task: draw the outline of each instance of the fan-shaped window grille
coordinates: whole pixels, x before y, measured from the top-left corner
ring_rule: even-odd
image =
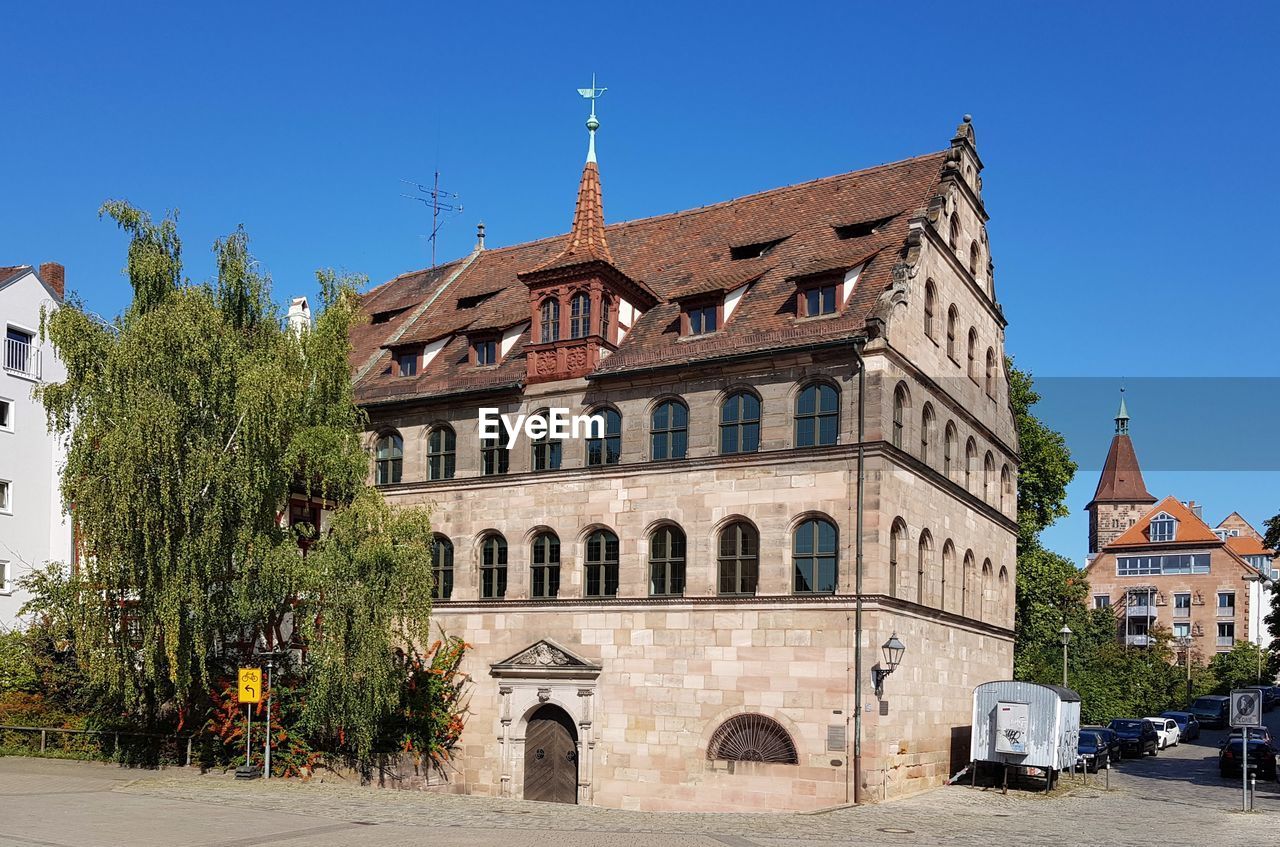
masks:
[[[730,718],[717,728],[709,742],[707,755],[710,760],[744,761],[783,764],[798,764],[796,748],[789,734],[778,722],[765,716],[756,714],[742,714]]]

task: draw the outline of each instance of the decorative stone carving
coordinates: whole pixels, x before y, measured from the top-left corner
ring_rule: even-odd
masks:
[[[539,642],[516,657],[510,664],[521,666],[528,666],[541,667],[570,665],[571,661],[565,654],[545,642]]]
[[[537,693],[538,701],[541,703],[545,703],[549,701],[551,696],[551,688],[539,688]]]

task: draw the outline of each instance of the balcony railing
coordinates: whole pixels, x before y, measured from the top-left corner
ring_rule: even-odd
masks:
[[[1173,618],[1190,618],[1190,608],[1186,607],[1175,607],[1173,610]]]
[[[1217,617],[1222,618],[1231,618],[1235,616],[1235,606],[1229,606],[1227,607],[1217,607]]]
[[[1157,617],[1157,610],[1154,605],[1149,605],[1143,601],[1138,603],[1132,603],[1127,607],[1129,617]]]
[[[1145,634],[1130,634],[1125,637],[1126,646],[1148,646],[1150,643],[1150,636]]]
[[[1235,640],[1233,636],[1217,636],[1216,641],[1216,646],[1221,647],[1230,647],[1234,645]]]
[[[30,343],[12,338],[6,338],[4,352],[4,367],[7,372],[20,376],[32,379],[40,379],[41,373],[41,351]]]

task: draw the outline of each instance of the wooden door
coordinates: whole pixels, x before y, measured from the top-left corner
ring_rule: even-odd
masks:
[[[575,804],[577,800],[578,766],[577,759],[576,736],[572,721],[564,711],[557,706],[543,705],[529,719],[525,738],[523,799]]]

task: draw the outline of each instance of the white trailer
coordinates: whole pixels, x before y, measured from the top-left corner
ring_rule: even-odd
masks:
[[[974,780],[980,766],[1000,766],[1006,787],[1009,769],[1013,767],[1035,769],[1045,772],[1046,791],[1054,782],[1058,773],[1073,767],[1077,760],[1080,725],[1080,697],[1075,691],[1058,686],[1016,681],[993,681],[978,686],[974,691],[971,745],[971,766]]]

